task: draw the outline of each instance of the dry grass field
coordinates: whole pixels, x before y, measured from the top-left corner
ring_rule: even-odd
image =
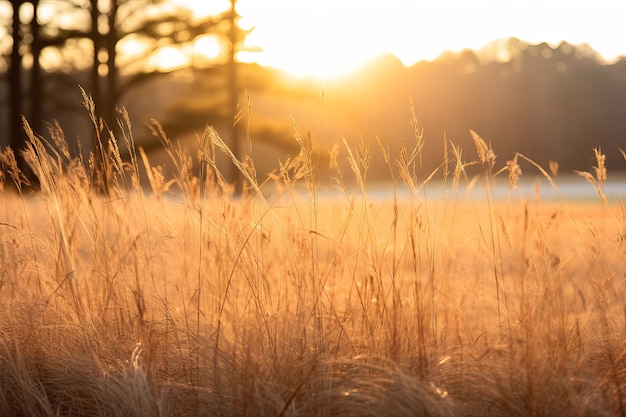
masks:
[[[389,198],[369,199],[366,171],[369,151],[342,146],[339,156],[353,169],[335,171],[339,193],[331,199],[320,195],[310,146],[295,132],[303,152],[277,169],[267,185],[261,186],[250,161],[236,164],[247,186],[242,195],[233,196],[215,168],[215,152],[232,156],[217,134],[208,127],[199,142],[200,152],[186,153],[163,137],[177,172],[169,179],[139,151],[123,163],[116,141],[110,141],[104,176],[95,175],[95,163],[71,158],[60,130],[49,143],[31,134],[27,158],[39,179],[40,192],[24,191],[8,149],[2,155],[4,171],[0,216],[0,416],[520,416],[626,416],[626,212],[623,203],[601,199],[605,170],[598,150],[598,170],[581,176],[581,186],[597,187],[598,200],[586,204],[493,198],[492,187],[496,175],[515,185],[520,166],[551,181],[551,174],[519,155],[507,164],[495,164],[493,152],[474,132],[475,149],[460,150],[452,146],[432,178],[420,174],[421,135],[390,165]],[[481,172],[475,186],[484,188],[484,198],[475,200],[457,197],[470,179],[465,172],[469,163]],[[449,191],[432,196],[422,192],[424,182],[437,178]],[[135,149],[128,132],[118,142]],[[139,177],[144,176],[151,187],[142,188]],[[105,181],[108,194],[98,193]]]

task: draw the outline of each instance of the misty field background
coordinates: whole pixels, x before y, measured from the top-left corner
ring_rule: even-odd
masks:
[[[603,190],[607,175],[602,149],[588,150],[597,163],[593,172],[579,172],[580,185],[596,191],[593,201],[569,202],[565,195],[547,203],[538,195],[521,198],[513,192],[521,174],[539,176],[558,192],[555,166],[543,168],[520,153],[508,162],[500,161],[479,134],[471,131],[474,147],[466,150],[446,141],[439,169],[424,172],[420,129],[393,160],[383,144],[373,149],[340,144],[328,156],[334,180],[334,198],[326,198],[316,175],[317,163],[310,137],[293,132],[300,154],[284,161],[266,179],[255,172],[253,159],[238,160],[213,128],[207,127],[193,150],[171,141],[154,125],[174,168],[171,177],[134,144],[127,115],[121,112],[121,137],[109,139],[105,164],[99,168],[93,155],[87,159],[72,156],[61,130],[52,128],[48,141],[30,131],[26,159],[38,179],[40,191],[30,192],[9,148],[2,151],[3,190],[0,211],[0,414],[10,416],[519,416],[626,416],[626,305],[624,285],[626,270],[626,209],[621,199],[607,198]],[[373,152],[386,161],[389,175],[386,198],[369,198],[367,171]],[[216,167],[217,154],[232,161],[246,187],[235,194]],[[508,182],[512,194],[507,198],[494,197],[495,180]],[[470,186],[482,193],[481,198],[467,198],[465,191]],[[435,181],[443,187],[431,192],[425,185]],[[128,151],[128,159],[122,160],[120,147]]]

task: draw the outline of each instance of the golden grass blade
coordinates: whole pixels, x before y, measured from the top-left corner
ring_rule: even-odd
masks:
[[[25,125],[29,139],[26,157],[42,183],[41,190],[25,193],[0,192],[0,415],[145,416],[245,415],[286,416],[428,415],[442,417],[497,415],[624,415],[626,399],[621,378],[626,355],[623,319],[626,308],[620,278],[626,267],[624,238],[626,211],[623,203],[614,206],[577,203],[570,207],[554,181],[557,169],[546,170],[520,153],[493,175],[495,156],[478,134],[472,136],[481,162],[464,163],[462,149],[447,140],[442,164],[429,174],[421,171],[421,143],[390,151],[379,139],[378,147],[390,176],[393,199],[370,195],[372,153],[346,139],[344,155],[335,146],[330,159],[344,195],[317,199],[317,193],[290,189],[292,200],[265,188],[252,158],[239,161],[214,129],[208,126],[193,151],[204,165],[197,171],[181,142],[170,141],[157,123],[151,126],[171,157],[172,179],[142,147],[127,156],[111,142],[107,162],[114,170],[115,197],[98,195],[74,184],[87,176],[81,159],[70,160],[64,137],[54,125],[51,141],[36,135]],[[510,188],[517,184],[523,160],[534,166],[560,195],[563,202],[511,201],[489,194],[483,199],[421,193],[419,199],[395,191],[399,178],[416,190],[441,176],[455,187],[484,178],[489,185],[494,176],[508,171]],[[252,191],[250,195],[206,194],[197,205],[192,189],[212,176],[225,183],[217,167],[216,148],[239,170]],[[296,133],[301,153],[282,161],[277,178],[289,188],[304,177],[312,189],[319,185],[313,153],[313,136]],[[152,199],[119,178],[141,159],[144,166],[141,177],[155,194],[174,198]],[[600,191],[607,185],[604,153],[596,149],[596,172],[576,171]],[[7,176],[22,184],[13,152],[6,148],[0,155]],[[344,183],[340,167],[349,165],[358,182]],[[165,194],[174,179],[187,195]],[[467,166],[481,163],[483,170],[468,180]],[[95,110],[83,91],[88,111]],[[123,129],[129,128],[127,116],[122,115]]]
[[[565,200],[565,198],[561,192],[559,188],[552,178],[549,173],[538,164],[531,159],[520,153],[517,154],[517,155],[528,162],[536,168],[543,175],[554,190],[558,193],[562,200]]]

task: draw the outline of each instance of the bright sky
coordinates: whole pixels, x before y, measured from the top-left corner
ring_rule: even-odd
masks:
[[[249,46],[262,48],[263,52],[240,54],[240,59],[285,70],[299,76],[313,76],[324,78],[347,73],[384,52],[391,52],[409,66],[423,59],[433,59],[445,51],[458,51],[466,48],[479,49],[494,40],[513,37],[530,42],[547,42],[555,45],[564,40],[574,44],[587,43],[609,61],[626,54],[626,0],[285,0],[238,0],[238,11],[242,17],[241,26],[256,27],[245,43]],[[209,13],[211,8],[228,9],[229,0],[172,0],[179,3],[185,3],[201,13]]]

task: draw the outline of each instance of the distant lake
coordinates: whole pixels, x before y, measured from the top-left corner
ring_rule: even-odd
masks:
[[[558,190],[554,189],[544,176],[522,177],[514,189],[510,190],[507,175],[502,175],[494,179],[491,191],[495,199],[517,201],[526,199],[546,201],[559,201],[563,198],[568,202],[602,202],[595,188],[587,179],[575,174],[561,175],[553,178]],[[455,198],[462,200],[486,200],[485,184],[482,178],[477,178],[468,184],[464,181],[459,185],[458,190],[453,189],[449,180],[447,185],[441,180],[432,180],[418,191],[422,198],[430,199]],[[617,174],[613,175],[609,175],[603,189],[610,204],[626,200],[626,174]],[[373,201],[381,201],[393,199],[393,186],[389,183],[370,183],[367,187],[367,197]],[[330,190],[326,189],[319,192],[320,199],[329,198],[340,198],[344,195],[338,190]],[[410,197],[410,192],[403,182],[399,182],[395,188],[399,197]],[[354,195],[358,195],[358,190],[355,188],[350,192]]]

